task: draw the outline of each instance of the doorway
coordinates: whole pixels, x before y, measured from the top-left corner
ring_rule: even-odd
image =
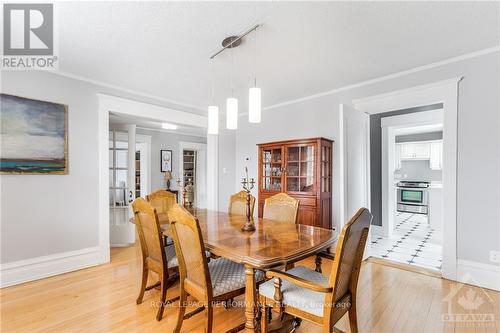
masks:
[[[456,215],[456,202],[457,194],[456,190],[457,160],[457,128],[458,84],[461,79],[460,77],[429,84],[360,99],[352,101],[352,110],[369,116],[390,111],[435,104],[442,104],[443,112],[443,148],[442,153],[443,169],[442,180],[443,186],[442,201],[442,244],[443,248],[441,272],[443,277],[453,280],[457,280]],[[349,184],[344,180],[350,175],[343,153],[348,145],[346,139],[350,136],[344,132],[348,129],[341,120],[340,125],[339,140],[342,148],[340,152],[340,200],[347,198],[348,191],[361,191],[361,186],[351,188],[351,186],[342,188],[342,184]],[[371,158],[364,158],[363,162],[368,171],[367,184],[365,188],[367,199],[367,208],[373,211],[373,203],[377,198],[370,194],[371,181],[381,177],[374,176],[370,171]],[[340,209],[340,216],[341,226],[348,218],[345,208],[342,212],[342,203]],[[359,131],[368,141],[368,146],[372,144],[368,133]],[[370,233],[372,234],[382,227],[373,224]],[[365,250],[365,256],[371,256],[371,249],[369,245]],[[378,197],[382,198],[382,193]]]
[[[381,202],[382,212],[381,226],[374,227],[371,236],[371,256],[414,266],[437,272],[441,272],[442,260],[442,183],[443,111],[441,103],[435,105],[379,114],[381,130],[380,134],[381,156],[374,156],[380,151],[373,148],[371,160],[381,159],[382,167],[378,175],[381,180],[382,198]]]
[[[110,116],[114,115],[124,118],[131,118],[145,122],[152,122],[161,128],[161,131],[170,131],[162,127],[164,123],[175,124],[179,134],[188,135],[187,139],[193,136],[193,132],[197,133],[196,137],[207,145],[206,164],[207,173],[212,176],[207,177],[206,198],[212,198],[206,207],[210,209],[217,209],[217,196],[212,196],[211,193],[217,193],[217,186],[218,181],[217,172],[217,136],[206,134],[207,122],[207,117],[200,115],[180,111],[156,105],[140,102],[103,94],[98,94],[99,105],[98,120],[99,136],[98,134],[99,164],[99,239],[101,258],[101,262],[110,262],[110,247],[111,243],[110,236],[110,155],[109,142]],[[150,155],[151,159],[150,167],[151,181],[150,191],[156,189],[159,183],[159,188],[164,188],[165,176],[151,172],[160,170],[160,149],[152,143]],[[135,179],[135,173],[134,178],[128,179],[127,188],[127,197],[132,190],[132,197],[125,200],[128,204],[127,212],[129,217],[133,216],[129,201],[134,198],[136,192]],[[136,154],[129,154],[131,161],[128,165],[135,167]],[[171,148],[173,158],[177,159],[178,146]],[[136,122],[132,122],[138,131],[142,126]],[[129,132],[128,141],[135,142]]]

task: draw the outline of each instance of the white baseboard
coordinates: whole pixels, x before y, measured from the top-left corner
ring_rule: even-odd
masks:
[[[500,266],[459,259],[457,267],[457,281],[481,287],[495,290],[500,291]]]
[[[382,228],[382,226],[372,225],[371,224],[370,229],[371,233],[378,236],[384,236],[383,226]]]
[[[100,247],[93,247],[84,249],[55,254],[7,263],[0,265],[0,288],[1,288],[48,277],[80,269],[104,263],[103,258],[101,254]]]

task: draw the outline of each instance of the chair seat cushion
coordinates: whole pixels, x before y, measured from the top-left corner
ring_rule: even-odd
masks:
[[[222,257],[211,261],[208,264],[212,285],[214,297],[234,291],[245,287],[245,268],[243,264],[236,263]],[[260,271],[255,271],[255,277],[256,281],[260,281],[264,278],[264,274]]]
[[[316,292],[305,288],[299,287],[292,283],[286,280],[282,280],[282,287],[283,303],[287,305],[320,317],[322,317],[325,297],[325,293]],[[309,268],[301,266],[298,266],[285,272],[292,275],[326,286],[328,283],[328,278],[317,272]],[[275,291],[274,283],[274,279],[272,279],[267,281],[259,286],[259,293],[268,298],[273,299]]]
[[[172,244],[164,247],[167,260],[167,266],[170,268],[179,266],[178,265],[178,259],[176,255],[175,248],[176,247]]]
[[[168,245],[164,247],[167,260],[167,267],[169,268],[178,267],[179,264],[178,261],[175,250],[175,247],[172,243],[172,245]],[[211,256],[210,252],[206,251],[205,253],[207,258]]]

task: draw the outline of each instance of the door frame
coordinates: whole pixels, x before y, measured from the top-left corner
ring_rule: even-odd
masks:
[[[109,132],[109,113],[112,112],[119,115],[140,117],[161,122],[174,122],[179,124],[197,127],[207,129],[208,117],[200,115],[151,104],[105,94],[97,93],[98,103],[98,170],[99,174],[98,181],[99,187],[98,195],[99,243],[102,264],[110,261],[109,217],[109,154],[108,150]],[[218,139],[218,135],[207,135],[207,175],[212,177],[211,181],[207,181],[207,198],[213,198],[207,201],[207,208],[217,210],[217,196],[213,197],[213,193],[217,193],[217,183]]]
[[[442,276],[452,280],[457,280],[457,244],[456,240],[457,232],[457,135],[458,113],[458,87],[462,77],[453,78],[410,88],[368,97],[351,101],[355,108],[363,112],[374,114],[439,103],[443,103],[444,116],[443,123],[443,139],[446,143],[443,147],[443,249]]]
[[[207,189],[207,169],[206,165],[207,155],[207,144],[201,143],[192,142],[188,142],[181,141],[179,144],[179,170],[183,170],[183,150],[186,149],[195,150],[197,155],[196,160],[196,178],[195,183],[197,187],[195,195],[196,195],[195,201],[198,208],[206,208],[207,206],[206,187]],[[201,198],[197,195],[201,192],[201,193],[205,192],[205,196],[202,200],[198,200]],[[180,178],[182,179],[184,178],[181,173]]]

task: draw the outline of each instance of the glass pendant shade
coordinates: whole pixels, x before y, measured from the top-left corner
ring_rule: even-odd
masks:
[[[261,121],[261,89],[257,87],[251,87],[249,90],[249,122],[252,123],[260,123]]]
[[[231,97],[227,99],[226,108],[226,125],[227,129],[231,129],[233,130],[237,129],[238,117],[238,101],[235,97]]]
[[[219,123],[219,108],[216,106],[209,106],[208,109],[208,134],[213,134],[217,135],[219,131],[218,127]]]

